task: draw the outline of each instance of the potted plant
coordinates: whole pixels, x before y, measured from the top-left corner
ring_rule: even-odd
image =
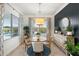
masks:
[[[70,57],[71,55],[74,56],[79,56],[79,43],[75,46],[71,41],[67,41],[66,50],[67,48],[68,54]]]
[[[67,35],[72,35],[72,28],[70,24],[72,24],[70,22],[70,18],[69,20],[69,24],[66,30],[67,31]]]
[[[72,27],[68,26],[66,32],[67,30],[67,35],[72,35]]]
[[[30,32],[29,27],[30,26],[25,26],[23,27],[24,33],[24,35],[26,35],[28,39],[30,35],[30,34],[29,30]]]

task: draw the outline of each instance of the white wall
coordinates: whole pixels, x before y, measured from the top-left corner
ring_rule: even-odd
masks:
[[[19,46],[20,42],[19,41],[19,37],[18,36],[11,39],[7,39],[9,40],[4,41],[4,55],[7,55],[11,52],[18,46]]]
[[[18,46],[19,46],[20,42],[20,38],[19,40],[20,36],[16,36],[18,37],[14,37],[10,39],[4,41],[4,55],[7,55],[11,52]],[[8,13],[9,12],[18,17],[19,17],[19,14],[11,8],[6,4],[5,5],[5,13]]]
[[[23,21],[23,26],[29,26],[29,18],[26,16],[22,17],[24,18]]]

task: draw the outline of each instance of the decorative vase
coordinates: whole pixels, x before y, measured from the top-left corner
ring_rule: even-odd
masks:
[[[68,36],[72,35],[72,32],[68,31],[67,33],[67,37]]]

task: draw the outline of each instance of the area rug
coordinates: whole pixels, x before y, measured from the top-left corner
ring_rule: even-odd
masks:
[[[48,56],[49,55],[51,51],[50,52],[50,48],[46,47],[48,46],[43,45],[44,49],[43,54],[43,56]],[[32,46],[27,49],[27,54],[30,56],[36,56],[35,53],[34,51],[33,53],[33,47]]]

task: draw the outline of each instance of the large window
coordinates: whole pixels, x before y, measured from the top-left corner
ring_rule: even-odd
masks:
[[[12,38],[11,37],[11,14],[5,14],[3,18],[3,28],[4,40]]]
[[[19,35],[18,34],[18,17],[17,17],[13,15],[12,16],[12,37]]]
[[[18,35],[18,17],[15,16],[11,14],[5,14],[3,18],[3,28],[4,40],[11,39],[13,37]]]
[[[46,37],[47,35],[47,30],[48,26],[47,28],[48,24],[48,20],[44,19],[45,18],[41,18],[39,19],[36,18],[32,20],[31,21],[32,34],[34,37],[35,33],[36,32],[40,32],[41,34],[41,36]]]

